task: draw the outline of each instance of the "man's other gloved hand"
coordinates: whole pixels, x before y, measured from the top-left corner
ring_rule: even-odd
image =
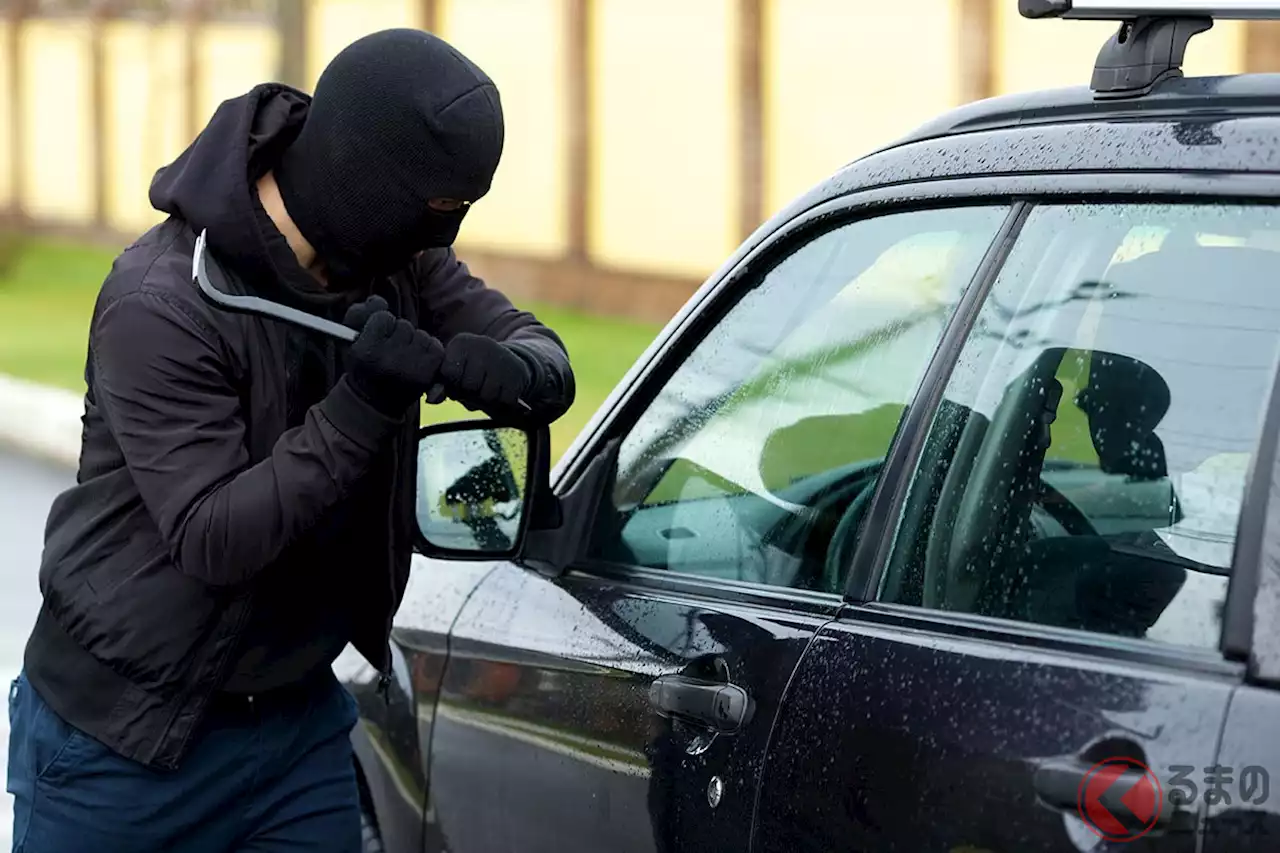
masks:
[[[357,393],[378,410],[390,417],[400,418],[436,381],[445,355],[443,347],[437,339],[418,329],[407,320],[397,318],[388,310],[386,302],[377,296],[351,306],[343,323],[361,331],[348,352],[348,376]]]
[[[532,371],[522,357],[501,342],[485,336],[468,333],[459,333],[451,339],[445,349],[440,375],[450,396],[470,410],[483,410],[492,415],[499,413],[518,412],[518,403],[528,391],[533,379]],[[428,402],[439,402],[429,398]]]

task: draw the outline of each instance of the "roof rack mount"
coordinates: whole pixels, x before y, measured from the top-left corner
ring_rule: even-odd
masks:
[[[1141,97],[1165,80],[1180,76],[1187,46],[1192,37],[1211,28],[1215,19],[1238,20],[1280,20],[1280,0],[1134,0],[1019,0],[1019,13],[1028,19],[1051,18],[1121,21],[1119,29],[1101,48],[1093,69],[1091,88],[1098,99]]]

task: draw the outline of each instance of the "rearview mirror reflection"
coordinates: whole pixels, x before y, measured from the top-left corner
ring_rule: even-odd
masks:
[[[531,439],[526,431],[513,427],[466,426],[425,433],[418,445],[417,521],[422,536],[431,548],[464,556],[504,556],[516,551],[525,517],[529,487]]]

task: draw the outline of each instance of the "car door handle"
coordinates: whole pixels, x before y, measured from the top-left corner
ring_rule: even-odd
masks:
[[[731,683],[698,679],[680,675],[667,675],[656,678],[649,686],[649,701],[662,716],[678,718],[702,728],[723,734],[735,734],[749,721],[754,709],[754,702],[744,689]]]
[[[1168,827],[1180,812],[1167,797],[1161,796],[1160,789],[1146,784],[1148,798],[1144,805],[1142,796],[1133,796],[1132,792],[1139,789],[1147,775],[1135,768],[1116,774],[1099,775],[1094,766],[1085,766],[1080,762],[1067,760],[1046,762],[1037,767],[1033,775],[1033,787],[1037,794],[1047,805],[1075,813],[1082,810],[1092,812],[1098,805],[1113,815],[1133,814],[1145,823],[1150,819],[1152,827]],[[1148,810],[1146,815],[1139,813],[1144,809]]]

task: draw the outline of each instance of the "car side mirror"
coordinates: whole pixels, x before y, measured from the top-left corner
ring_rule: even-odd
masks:
[[[419,550],[426,556],[458,560],[513,560],[520,556],[547,478],[549,440],[546,429],[533,430],[486,420],[469,420],[430,426],[420,431],[417,454],[416,511]]]

